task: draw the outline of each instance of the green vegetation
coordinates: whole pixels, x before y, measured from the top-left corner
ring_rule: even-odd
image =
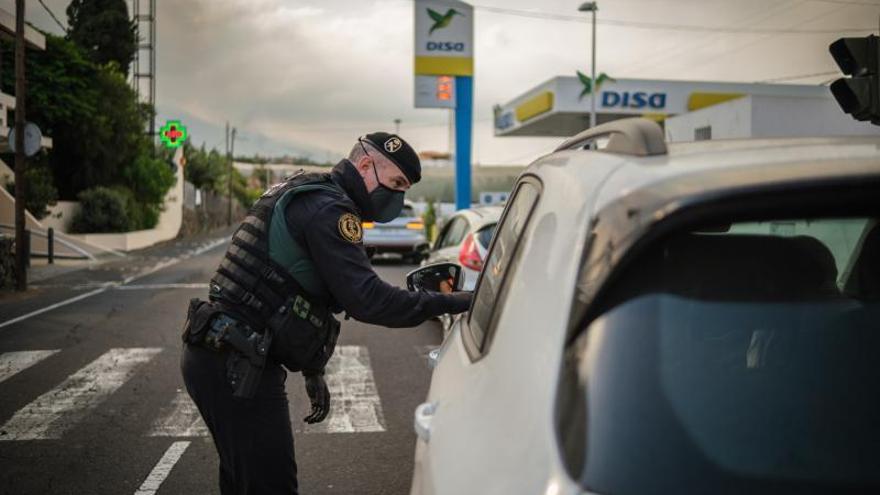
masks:
[[[68,23],[69,27],[68,38],[79,46],[87,50],[92,61],[99,66],[114,62],[119,67],[122,73],[127,74],[136,50],[136,25],[129,15],[126,0],[72,0],[67,8]]]
[[[167,163],[154,156],[155,150],[144,129],[154,109],[140,103],[125,78],[134,52],[134,36],[124,0],[73,0],[68,9],[70,31],[67,38],[46,34],[46,51],[28,51],[27,65],[28,87],[27,119],[37,124],[45,134],[54,139],[43,169],[34,159],[28,161],[37,171],[27,174],[36,184],[29,188],[28,206],[36,216],[45,212],[45,206],[56,198],[72,200],[97,187],[112,188],[123,196],[127,205],[127,226],[135,230],[155,227],[167,191],[174,183],[174,173]],[[2,65],[0,84],[6,93],[14,93],[13,63]],[[2,41],[0,56],[4,60],[13,60],[13,44]],[[48,183],[46,170],[50,171],[58,194],[52,192],[53,185]]]
[[[184,177],[197,188],[206,191],[210,191],[223,196],[228,195],[228,179],[229,165],[224,155],[215,149],[207,151],[204,144],[198,148],[192,145],[191,140],[186,140],[183,146],[183,151],[186,162],[184,168]],[[249,187],[246,179],[239,171],[232,168],[232,194],[240,204],[246,208],[250,207],[262,193],[265,188],[257,187]],[[170,161],[175,151],[164,147],[162,152],[165,159]]]
[[[129,200],[130,194],[126,194],[126,190],[109,188],[99,186],[80,193],[78,198],[80,202],[80,209],[72,220],[71,231],[76,232],[100,233],[109,232],[125,232],[130,230],[131,222],[129,214]]]
[[[422,215],[426,238],[430,242],[434,241],[436,233],[435,231],[437,218],[436,212],[435,201],[432,197],[426,200],[426,207]]]
[[[25,207],[38,219],[44,218],[49,212],[48,207],[56,204],[58,197],[58,192],[54,185],[51,168],[49,168],[47,155],[44,151],[29,161],[25,174],[26,196]],[[12,177],[8,177],[5,186],[10,195],[15,195],[15,184]],[[12,158],[7,163],[12,163]]]

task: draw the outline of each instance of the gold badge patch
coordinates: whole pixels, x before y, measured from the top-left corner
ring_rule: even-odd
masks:
[[[361,220],[355,215],[350,213],[346,213],[341,215],[338,221],[338,228],[341,235],[347,241],[354,243],[358,243],[362,241],[363,237],[363,232]]]

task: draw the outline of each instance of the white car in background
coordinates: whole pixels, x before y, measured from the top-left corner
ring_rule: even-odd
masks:
[[[441,262],[453,262],[461,265],[463,269],[464,283],[463,290],[472,291],[482,268],[494,230],[503,210],[503,206],[485,206],[458,211],[445,222],[427,257],[422,263],[423,265]]]
[[[429,355],[434,369],[427,400],[415,410],[416,447],[412,495],[553,495],[678,493],[880,493],[880,393],[880,328],[880,137],[704,141],[666,145],[659,125],[643,119],[626,119],[598,126],[567,140],[555,152],[536,161],[520,176],[499,222],[468,313],[456,321],[441,347]],[[592,152],[592,144],[607,138],[606,148]]]

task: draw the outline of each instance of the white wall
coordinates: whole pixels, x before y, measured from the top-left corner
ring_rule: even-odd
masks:
[[[880,135],[880,127],[857,121],[841,110],[832,96],[828,95],[821,97],[751,95],[667,119],[665,123],[666,140],[670,142],[681,142],[694,141],[695,130],[701,127],[711,126],[712,139],[836,136]]]
[[[711,127],[712,139],[732,139],[752,137],[752,112],[751,97],[747,96],[692,112],[676,116],[665,120],[665,132],[667,142],[689,142],[695,140],[695,130],[702,127]]]

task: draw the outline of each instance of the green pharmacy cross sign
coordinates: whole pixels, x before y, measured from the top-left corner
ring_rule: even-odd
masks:
[[[180,147],[187,138],[187,128],[181,124],[180,121],[170,120],[164,126],[160,128],[160,139],[167,147],[172,149]]]

